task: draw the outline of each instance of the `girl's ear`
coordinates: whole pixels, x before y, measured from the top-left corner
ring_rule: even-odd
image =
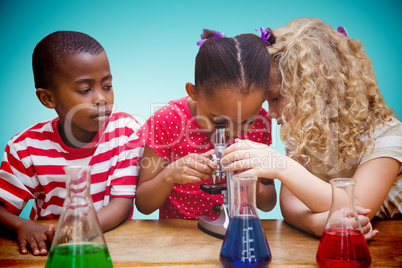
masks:
[[[37,96],[40,102],[46,107],[50,109],[54,109],[56,106],[56,104],[52,93],[50,90],[41,88],[37,88],[36,93]]]
[[[195,90],[195,86],[192,83],[188,82],[187,82],[185,86],[186,90],[186,91],[188,95],[193,101],[197,101],[197,95]]]

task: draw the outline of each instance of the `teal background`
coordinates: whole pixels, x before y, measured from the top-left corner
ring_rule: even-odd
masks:
[[[356,0],[321,1],[323,0],[305,1],[294,0],[288,1],[237,1],[233,0],[173,1],[42,1],[0,0],[0,84],[1,88],[0,109],[0,149],[4,151],[7,141],[14,135],[37,122],[56,117],[55,112],[42,106],[36,98],[31,65],[32,52],[37,42],[50,33],[59,30],[73,30],[87,33],[99,41],[107,52],[112,69],[116,109],[133,114],[141,124],[159,107],[169,101],[185,95],[185,82],[194,82],[194,61],[198,48],[196,44],[204,27],[224,32],[228,37],[243,33],[252,33],[261,26],[275,28],[283,25],[292,19],[299,17],[317,17],[322,19],[333,27],[344,26],[352,38],[359,38],[365,45],[367,53],[372,59],[380,88],[387,102],[398,114],[402,114],[402,109],[399,103],[402,99],[400,84],[401,77],[400,64],[402,62],[401,41],[402,20],[400,15],[402,8],[402,1],[396,0],[370,1]],[[282,218],[278,202],[275,209],[268,213],[260,213],[261,218]],[[279,139],[278,128],[274,126],[274,148],[283,153],[283,145]],[[135,211],[135,218],[148,218]],[[154,213],[149,218],[156,218],[158,214]],[[22,216],[27,217],[27,208]],[[263,107],[268,108],[266,102]]]

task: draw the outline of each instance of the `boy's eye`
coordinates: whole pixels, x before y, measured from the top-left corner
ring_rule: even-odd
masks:
[[[105,89],[103,90],[108,90],[108,91],[113,89],[113,86],[112,85],[108,85],[103,87]]]
[[[82,89],[78,91],[82,94],[86,94],[92,89],[88,88],[86,89]]]

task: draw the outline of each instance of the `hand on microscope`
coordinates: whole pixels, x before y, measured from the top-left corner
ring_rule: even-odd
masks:
[[[182,184],[189,183],[198,183],[203,180],[207,180],[211,179],[211,174],[214,170],[219,168],[218,164],[213,162],[208,158],[214,153],[213,149],[203,154],[199,154],[193,153],[189,154],[182,158],[170,164],[166,168],[167,175],[166,178],[172,183]]]
[[[221,160],[221,164],[225,165],[225,171],[236,171],[236,174],[250,175],[254,175],[258,177],[258,182],[256,185],[256,189],[257,207],[263,211],[267,212],[273,209],[276,204],[276,193],[274,180],[270,178],[276,178],[277,167],[267,168],[267,165],[272,165],[272,160],[270,157],[282,156],[267,145],[247,140],[236,139],[235,142],[224,151],[223,156]]]
[[[167,199],[175,184],[198,183],[202,181],[202,180],[211,179],[211,174],[213,170],[218,168],[218,165],[209,159],[208,157],[214,153],[214,149],[202,154],[189,154],[173,162],[169,163],[166,159],[162,158],[148,147],[146,145],[142,161],[142,165],[139,175],[136,196],[136,206],[141,213],[150,214],[162,206],[163,206]],[[154,190],[158,188],[158,192]]]
[[[224,151],[221,163],[226,164],[225,169],[227,171],[236,171],[237,173],[241,173],[245,175],[255,175],[261,178],[276,178],[281,169],[279,164],[284,161],[286,161],[286,156],[282,155],[265,144],[255,142],[248,140],[235,139],[235,142]]]

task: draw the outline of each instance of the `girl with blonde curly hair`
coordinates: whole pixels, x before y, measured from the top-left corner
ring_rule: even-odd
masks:
[[[358,39],[350,39],[345,29],[341,27],[337,31],[321,20],[314,18],[300,18],[291,21],[286,25],[273,30],[276,37],[275,42],[268,47],[272,60],[269,91],[267,97],[269,108],[268,118],[276,120],[281,126],[280,135],[286,146],[286,156],[282,155],[265,145],[239,140],[225,151],[225,161],[234,163],[227,166],[226,170],[241,170],[247,174],[253,174],[266,178],[275,178],[281,180],[280,206],[285,221],[298,228],[321,237],[331,204],[331,192],[330,179],[340,177],[353,177],[357,182],[355,190],[355,202],[366,239],[370,239],[379,232],[372,229],[370,221],[375,216],[384,219],[401,218],[402,204],[402,124],[395,117],[393,110],[386,105],[378,87],[370,58],[365,53],[363,44]]]

